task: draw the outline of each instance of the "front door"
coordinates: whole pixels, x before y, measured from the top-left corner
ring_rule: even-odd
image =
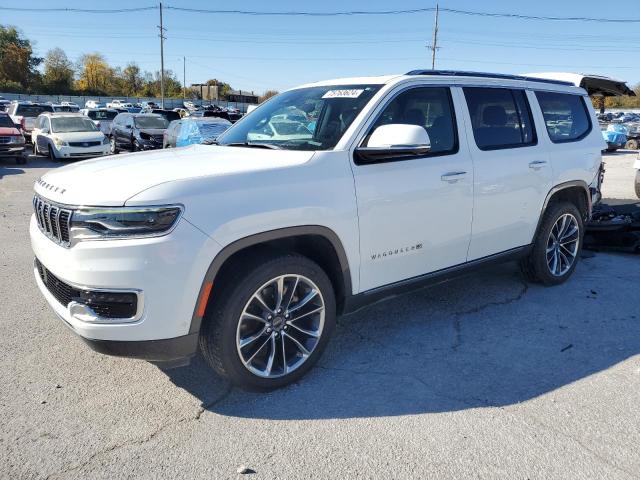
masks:
[[[458,126],[457,119],[461,118],[459,100],[454,101],[458,94],[447,87],[435,86],[416,86],[402,89],[384,105],[359,145],[365,147],[369,136],[376,127],[387,124],[411,124],[425,127],[431,140],[431,152],[421,157],[362,165],[354,161],[353,168],[358,207],[361,261],[360,282],[362,291],[404,280],[465,262],[471,234],[473,191],[473,166],[462,127]]]

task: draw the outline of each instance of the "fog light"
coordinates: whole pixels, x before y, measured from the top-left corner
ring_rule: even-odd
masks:
[[[68,307],[70,315],[75,318],[84,322],[103,323],[114,323],[134,321],[138,319],[138,297],[140,294],[133,292],[122,292],[85,290],[77,292],[77,296],[73,298]]]

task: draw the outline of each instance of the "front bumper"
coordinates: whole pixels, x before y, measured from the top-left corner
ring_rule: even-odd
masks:
[[[90,147],[74,147],[66,146],[56,147],[57,157],[60,158],[65,158],[69,159],[74,158],[80,159],[85,158],[89,158],[108,155],[110,154],[110,146],[108,145],[101,145]]]
[[[163,147],[162,142],[157,142],[153,140],[150,140],[139,138],[137,140],[142,150],[151,150],[160,149]]]
[[[144,299],[142,311],[135,318],[103,322],[85,321],[72,314],[70,307],[59,302],[44,284],[36,267],[34,273],[39,289],[56,314],[79,335],[94,345],[98,350],[160,362],[161,342],[199,333],[190,331],[192,318],[203,279],[211,260],[219,250],[219,245],[182,218],[170,234],[160,237],[120,240],[104,240],[79,242],[69,249],[52,241],[39,230],[34,215],[30,225],[31,244],[36,257],[52,274],[62,281],[79,289],[94,290],[128,290],[140,292]],[[184,345],[196,345],[192,338],[175,341],[181,346],[177,350],[184,353]],[[147,348],[129,343],[153,341]],[[168,349],[166,357],[175,357],[172,349]],[[103,342],[126,342],[122,345]]]
[[[11,158],[20,157],[24,156],[25,148],[24,144],[20,145],[13,145],[5,144],[0,146],[0,158]]]

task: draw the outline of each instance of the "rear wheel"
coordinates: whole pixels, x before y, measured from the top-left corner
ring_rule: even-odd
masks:
[[[221,375],[236,385],[251,390],[270,390],[284,386],[302,377],[319,358],[327,343],[335,325],[336,310],[334,292],[330,281],[324,271],[315,263],[305,257],[290,254],[278,256],[235,270],[234,274],[226,276],[224,286],[215,292],[215,298],[208,309],[200,340],[201,349],[208,363]]]
[[[631,139],[626,142],[625,147],[627,149],[633,150],[637,150],[638,148],[638,140],[636,139]]]
[[[535,281],[548,285],[557,285],[567,280],[573,272],[578,261],[584,233],[584,228],[581,214],[574,204],[566,202],[559,202],[548,207],[543,216],[530,256],[521,262],[521,269],[528,280]]]

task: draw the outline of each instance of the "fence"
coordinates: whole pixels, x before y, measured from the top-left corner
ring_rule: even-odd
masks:
[[[4,93],[0,92],[0,96],[8,100],[18,100],[47,103],[45,102],[59,103],[63,101],[67,101],[77,103],[82,109],[85,105],[85,101],[94,100],[105,104],[110,102],[114,99],[119,99],[131,103],[139,103],[145,101],[152,101],[160,105],[161,102],[159,98],[141,97],[129,97],[125,96],[121,97],[87,96],[51,95],[20,94],[16,93]],[[206,101],[187,99],[187,101],[192,101],[196,104],[208,104],[217,105],[221,107],[233,107],[238,109],[245,114],[249,104],[240,102],[230,102],[222,100],[204,100]],[[164,104],[166,108],[171,109],[179,107],[183,108],[183,99],[169,98],[165,98]]]

